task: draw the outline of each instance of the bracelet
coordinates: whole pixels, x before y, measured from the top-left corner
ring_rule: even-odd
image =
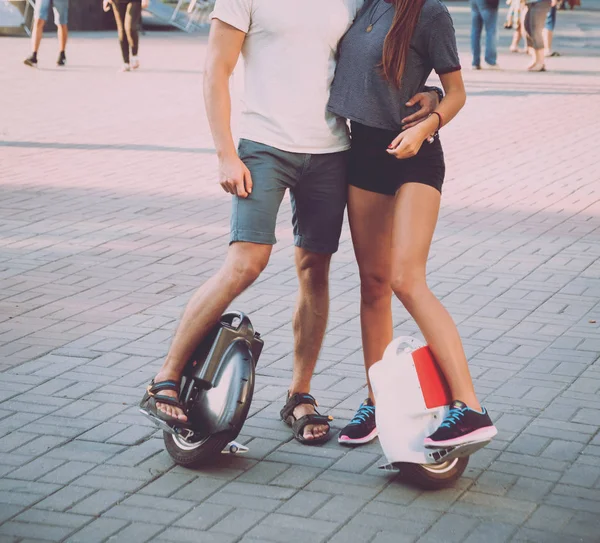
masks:
[[[436,111],[434,111],[430,114],[433,115],[437,115],[439,120],[438,128],[437,130],[441,129],[443,125],[443,119],[440,113]]]

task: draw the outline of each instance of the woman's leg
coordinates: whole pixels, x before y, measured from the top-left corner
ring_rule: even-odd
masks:
[[[361,284],[361,302],[360,311],[363,352],[370,399],[375,402],[368,375],[369,368],[382,358],[383,353],[393,337],[393,329],[391,305],[392,291],[390,287],[392,231],[394,216],[395,197],[365,190],[350,185],[348,197],[348,215],[354,250],[359,268]]]
[[[125,23],[125,28],[132,56],[136,57],[138,53],[139,37],[138,29],[141,16],[141,3],[137,2],[129,2],[127,5],[127,9]]]
[[[125,64],[129,64],[129,47],[126,36],[124,27],[127,8],[126,4],[111,2],[117,28],[119,41],[123,60]]]
[[[479,411],[481,407],[475,393],[465,354],[457,328],[450,315],[441,303],[429,289],[426,280],[426,266],[431,243],[438,217],[441,195],[435,188],[420,183],[406,183],[399,190],[396,199],[392,246],[392,289],[417,323],[441,368],[449,385],[454,400],[460,400],[469,407]]]

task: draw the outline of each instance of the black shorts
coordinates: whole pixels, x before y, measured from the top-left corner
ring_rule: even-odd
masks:
[[[387,152],[387,148],[397,136],[398,132],[369,127],[352,121],[351,125],[352,145],[350,154],[349,175],[349,184],[368,191],[389,195],[394,195],[402,184],[411,182],[425,184],[433,187],[441,193],[445,174],[445,167],[444,156],[440,140],[437,136],[433,143],[424,142],[418,153],[413,157],[400,160]]]

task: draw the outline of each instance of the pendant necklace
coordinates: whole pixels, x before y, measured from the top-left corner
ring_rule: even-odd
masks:
[[[375,24],[391,9],[392,9],[393,5],[390,5],[377,19],[373,20],[373,19],[377,12],[377,10],[380,4],[380,1],[375,7],[371,15],[370,19],[369,24],[366,29],[366,32],[369,33],[372,31]]]

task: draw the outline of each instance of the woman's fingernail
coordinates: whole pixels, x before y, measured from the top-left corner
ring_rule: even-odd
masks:
[[[393,145],[390,144],[388,147],[388,149],[393,149]]]

